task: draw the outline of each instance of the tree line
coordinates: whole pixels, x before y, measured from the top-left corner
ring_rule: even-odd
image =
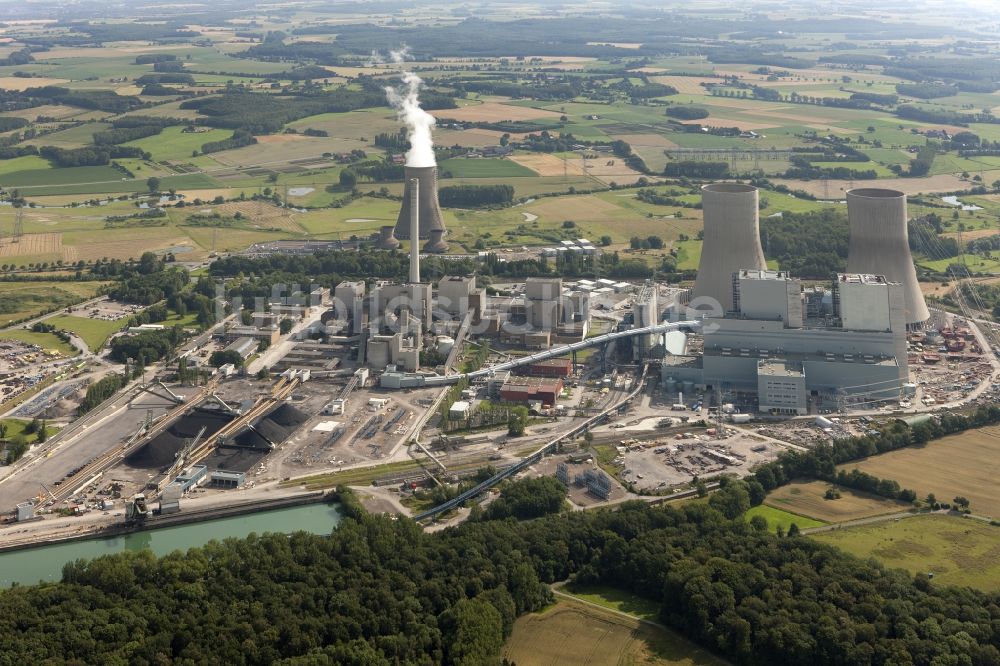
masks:
[[[19,587],[0,593],[0,624],[10,653],[23,662],[143,663],[176,662],[355,664],[499,664],[502,646],[519,615],[544,608],[553,598],[545,584],[565,580],[614,586],[660,605],[660,621],[737,664],[761,665],[966,664],[984,666],[1000,662],[1000,596],[964,588],[944,587],[795,535],[775,536],[761,522],[728,517],[748,502],[745,484],[730,481],[707,503],[690,503],[674,509],[630,501],[613,510],[550,513],[563,492],[547,480],[513,483],[503,490],[497,509],[474,507],[469,522],[449,530],[427,534],[409,520],[367,514],[348,491],[340,490],[344,519],[329,537],[301,533],[230,539],[158,558],[145,549],[66,564],[60,583]],[[522,523],[506,516],[540,517]]]

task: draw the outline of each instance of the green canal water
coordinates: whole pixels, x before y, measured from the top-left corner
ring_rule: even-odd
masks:
[[[9,587],[12,583],[25,584],[60,580],[63,564],[81,558],[88,559],[129,550],[136,551],[148,548],[157,555],[164,555],[175,550],[182,550],[203,545],[214,539],[219,540],[229,537],[243,538],[252,533],[279,532],[285,534],[303,530],[314,534],[329,534],[341,520],[338,504],[315,503],[138,532],[109,538],[85,540],[0,553],[0,587]]]

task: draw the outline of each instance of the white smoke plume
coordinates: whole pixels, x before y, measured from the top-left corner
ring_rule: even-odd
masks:
[[[419,92],[423,82],[421,78],[411,71],[404,71],[402,75],[402,86],[398,88],[387,86],[385,92],[390,105],[396,110],[399,120],[406,125],[411,148],[406,155],[406,166],[415,167],[428,167],[436,165],[433,147],[432,131],[436,121],[434,117],[420,107]],[[409,55],[409,49],[405,46],[397,51],[390,51],[389,55],[393,63],[401,64]]]

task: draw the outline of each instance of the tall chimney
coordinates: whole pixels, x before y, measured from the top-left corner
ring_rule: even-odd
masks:
[[[421,167],[404,166],[404,182],[410,184],[415,179],[419,181],[419,200],[411,200],[411,186],[405,187],[403,200],[395,228],[395,236],[399,239],[410,239],[410,235],[411,209],[417,210],[419,217],[419,239],[430,239],[431,230],[438,229],[446,233],[439,205],[438,196],[437,166]]]
[[[702,187],[704,228],[703,244],[693,296],[711,298],[720,303],[725,313],[733,308],[733,274],[741,269],[762,270],[767,268],[759,236],[758,191],[756,187],[735,183],[714,183]]]
[[[420,181],[416,178],[409,180],[410,220],[410,278],[409,283],[416,284],[420,283],[419,215],[420,191]]]
[[[930,316],[919,285],[908,242],[906,195],[901,191],[877,188],[857,188],[846,193],[850,231],[847,268],[848,273],[884,275],[888,281],[902,284],[907,328],[919,328]]]

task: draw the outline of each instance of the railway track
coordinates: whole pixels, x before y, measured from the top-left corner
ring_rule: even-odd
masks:
[[[82,484],[65,486],[49,494],[55,503],[63,501],[76,494],[95,479],[133,452],[167,428],[175,419],[188,410],[196,406],[214,391],[216,382],[212,381],[191,398],[175,407],[164,415],[148,430],[139,432],[128,440],[88,463],[76,473],[87,480]]]

